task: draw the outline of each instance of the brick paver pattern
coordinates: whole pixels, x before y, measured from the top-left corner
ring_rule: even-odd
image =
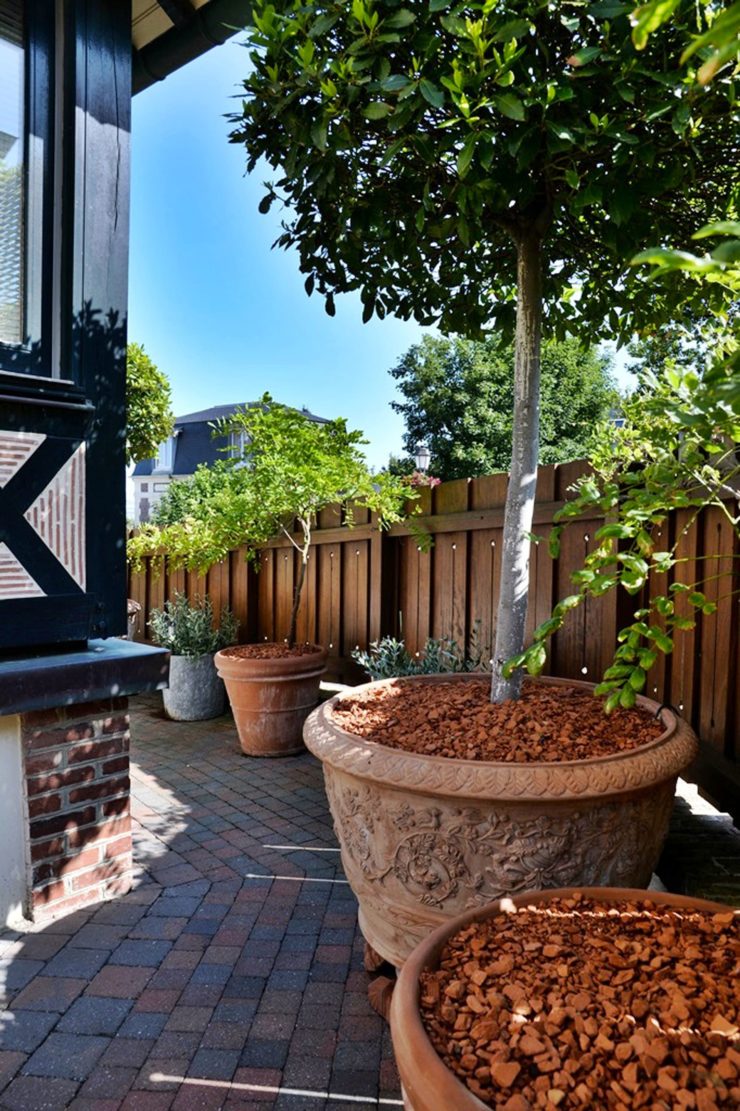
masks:
[[[231,717],[191,725],[166,721],[157,696],[132,700],[132,780],[136,884],[130,894],[26,932],[0,934],[0,1074],[0,1107],[9,1111],[118,1111],[185,1111],[192,1108],[274,1111],[342,1111],[400,1107],[400,1095],[388,1028],[369,1006],[355,899],[344,880],[318,762],[309,754],[277,760],[244,758],[240,753]]]
[[[401,1106],[388,1028],[369,1007],[355,901],[343,877],[318,763],[309,754],[277,760],[243,758],[230,717],[192,725],[165,721],[156,696],[132,703],[133,810],[135,821],[135,888],[130,894],[23,933],[0,933],[0,1096],[0,1107],[9,1111],[156,1111],[223,1108],[232,1111],[358,1111]],[[740,834],[726,817],[697,817],[680,799],[660,873],[672,888],[740,904]]]

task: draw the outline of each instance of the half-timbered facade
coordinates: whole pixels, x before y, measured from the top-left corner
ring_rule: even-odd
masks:
[[[167,653],[114,639],[126,632],[125,517],[125,376],[131,95],[194,57],[229,37],[248,17],[249,5],[238,0],[159,0],[91,0],[0,0],[0,920],[55,912],[125,889],[131,852],[111,864],[106,853],[110,838],[119,836],[128,816],[128,782],[119,762],[125,759],[125,695],[166,683]],[[83,761],[85,788],[67,789],[78,773],[66,761]],[[102,757],[112,743],[118,748],[115,773]],[[81,850],[93,846],[99,859],[92,866]]]

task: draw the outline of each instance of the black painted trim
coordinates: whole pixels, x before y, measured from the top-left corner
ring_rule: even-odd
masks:
[[[0,716],[56,707],[162,689],[168,684],[169,653],[163,649],[112,638],[106,641],[91,641],[87,646],[77,650],[20,659],[0,659]]]

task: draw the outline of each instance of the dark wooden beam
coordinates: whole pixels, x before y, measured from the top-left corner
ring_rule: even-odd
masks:
[[[193,15],[194,9],[189,0],[157,0],[159,6],[165,13],[171,21],[177,27],[182,26]]]
[[[220,45],[240,30],[247,26],[251,18],[252,0],[211,0],[207,4],[196,10],[185,20],[137,51],[133,51],[133,93],[142,91],[215,46]]]

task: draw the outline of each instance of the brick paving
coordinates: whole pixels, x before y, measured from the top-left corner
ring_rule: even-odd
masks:
[[[23,933],[0,933],[0,1044],[0,1107],[9,1111],[170,1111],[251,1111],[344,1111],[401,1106],[388,1029],[368,1006],[355,900],[345,883],[326,805],[320,767],[309,754],[273,761],[242,758],[230,717],[198,724],[174,724],[163,719],[157,698],[141,698],[132,704],[135,887],[129,894]],[[683,787],[659,873],[668,887],[740,904],[740,835],[728,819],[707,808],[691,788]]]
[[[73,1108],[77,1111],[187,1111],[192,1108],[274,1111],[343,1111],[401,1105],[388,1028],[369,1007],[355,901],[343,877],[318,763],[308,754],[276,761],[243,758],[230,717],[207,723],[175,724],[163,719],[157,696],[132,702],[132,778],[135,874],[134,891],[114,901],[79,911],[27,932],[0,936],[0,1107],[14,1111]]]

